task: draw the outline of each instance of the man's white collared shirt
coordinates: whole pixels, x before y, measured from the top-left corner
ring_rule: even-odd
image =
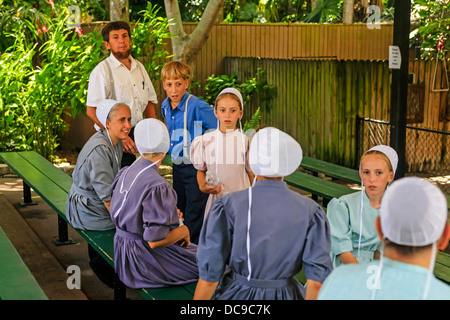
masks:
[[[150,79],[144,67],[141,63],[130,56],[131,66],[130,70],[118,60],[111,53],[110,56],[98,64],[90,74],[87,98],[87,106],[96,107],[103,99],[113,99],[126,104],[130,107],[132,115],[132,127],[134,127],[139,121],[143,119],[143,113],[149,101],[156,105],[157,103],[157,96]]]

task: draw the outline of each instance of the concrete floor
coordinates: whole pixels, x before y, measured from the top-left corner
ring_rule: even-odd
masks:
[[[75,231],[69,226],[69,237],[76,243],[71,245],[56,246],[53,241],[58,236],[57,213],[41,199],[36,193],[32,192],[32,198],[37,204],[25,207],[20,205],[23,196],[22,191],[23,185],[22,180],[12,175],[7,174],[0,178],[0,225],[50,300],[110,300],[114,298],[113,290],[101,282],[90,268],[86,241]],[[67,268],[72,265],[79,266],[81,273],[81,289],[68,289],[67,281],[72,272],[67,273]],[[131,300],[143,300],[136,290],[127,288],[127,298]]]

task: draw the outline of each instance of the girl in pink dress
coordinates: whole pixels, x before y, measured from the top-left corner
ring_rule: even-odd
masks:
[[[241,119],[243,115],[243,100],[239,91],[234,88],[226,88],[220,92],[216,100],[215,107],[215,114],[218,119],[218,129],[207,133],[194,139],[191,146],[190,155],[191,162],[197,170],[197,180],[201,191],[210,194],[205,209],[205,218],[215,199],[231,192],[239,191],[250,187],[254,176],[250,168],[248,161],[248,157],[249,139],[242,131]],[[238,122],[240,128],[238,131]]]

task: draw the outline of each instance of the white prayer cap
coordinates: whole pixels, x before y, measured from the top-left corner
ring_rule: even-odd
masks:
[[[147,118],[139,121],[135,127],[134,136],[136,145],[138,150],[141,155],[145,153],[167,153],[169,149],[170,144],[170,140],[168,130],[165,124],[159,120],[154,118]]]
[[[435,243],[441,236],[447,221],[447,202],[445,196],[439,188],[426,180],[416,177],[406,177],[393,182],[390,187],[386,191],[381,202],[380,215],[382,232],[387,239],[399,245],[414,246],[425,246]]]
[[[372,151],[378,151],[384,153],[388,158],[392,166],[394,175],[397,168],[398,161],[398,157],[397,153],[392,147],[385,145],[378,145],[373,147],[367,151],[365,152]]]
[[[236,95],[239,99],[241,103],[240,102],[242,111],[244,109],[244,105],[242,96],[239,90],[236,89],[231,87],[229,87],[224,89],[219,93],[219,94],[216,99],[216,107],[217,105],[217,98],[221,95],[226,93],[230,93]]]
[[[110,99],[105,99],[100,102],[96,108],[96,114],[97,118],[104,127],[106,128],[106,121],[109,114],[111,110],[115,105],[119,103],[120,102]]]
[[[255,175],[270,177],[283,177],[292,174],[300,165],[302,158],[302,151],[301,147],[297,141],[287,134],[273,127],[267,127],[256,132],[251,141],[249,153],[249,160],[251,168]]]

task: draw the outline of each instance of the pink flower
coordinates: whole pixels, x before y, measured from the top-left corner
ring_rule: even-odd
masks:
[[[42,29],[43,32],[47,32],[48,30],[46,26],[43,26]]]
[[[53,11],[55,8],[54,1],[53,0],[50,0],[46,2],[49,3],[51,6]]]
[[[75,31],[81,38],[83,36],[82,29],[78,27],[75,27]]]
[[[39,28],[37,31],[38,34],[41,34],[42,32],[41,28],[40,30]]]

